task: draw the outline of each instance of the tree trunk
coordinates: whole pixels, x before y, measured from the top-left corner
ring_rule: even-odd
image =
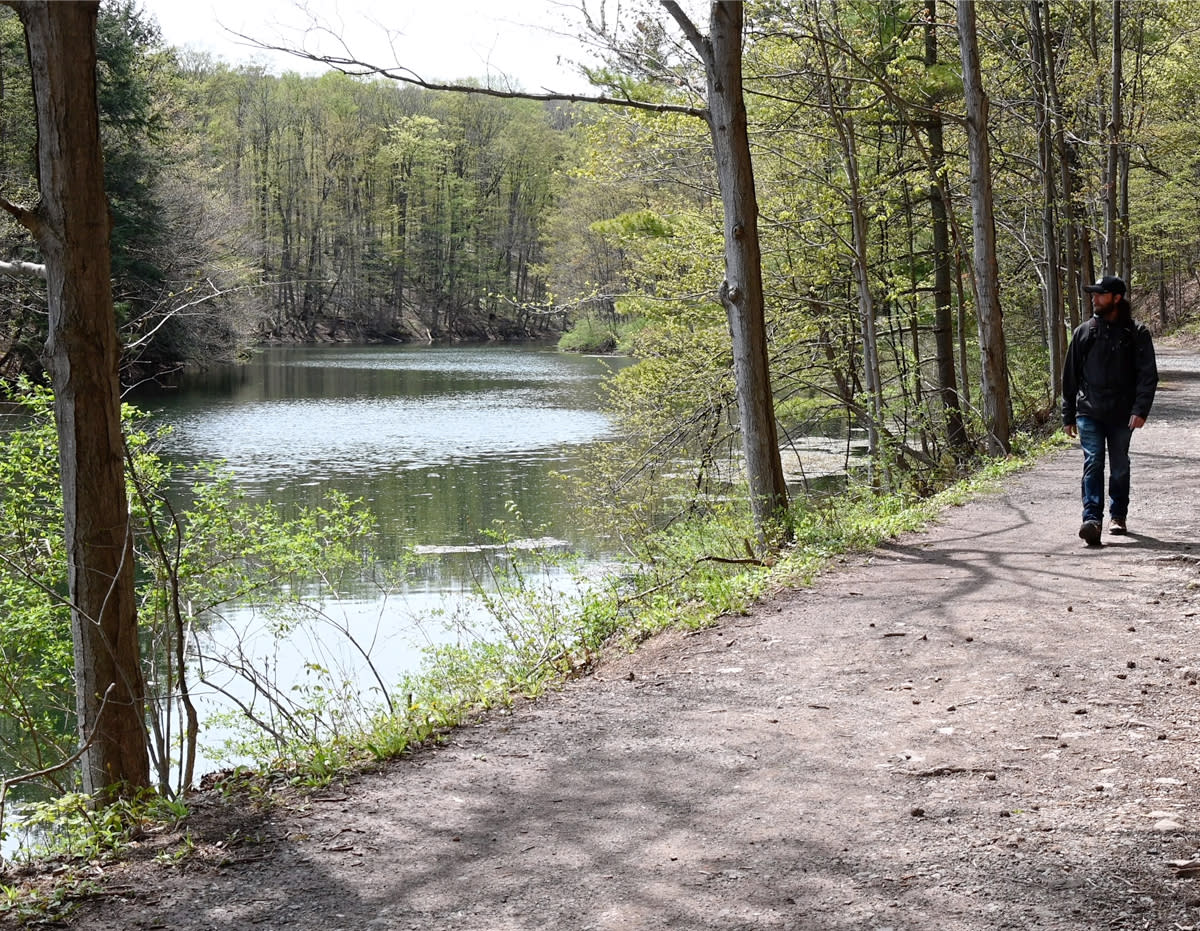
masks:
[[[945,163],[943,122],[940,111],[935,109],[930,112],[927,124],[929,140],[930,180],[929,188],[932,219],[932,240],[934,268],[933,294],[935,307],[934,330],[938,390],[947,418],[947,439],[952,448],[960,452],[967,447],[967,434],[960,406],[954,360],[955,346],[952,310],[951,248],[948,199],[943,183]],[[938,64],[936,0],[926,0],[925,65],[931,69]]]
[[[1166,330],[1170,322],[1168,313],[1167,288],[1165,268],[1165,262],[1161,255],[1158,261],[1159,282],[1158,287],[1158,315],[1159,325],[1161,329]]]
[[[1122,31],[1121,0],[1113,0],[1112,11],[1112,63],[1109,138],[1106,169],[1105,212],[1105,226],[1106,244],[1104,269],[1107,274],[1120,274],[1122,230],[1119,220],[1120,208],[1119,184],[1120,180],[1120,140],[1122,129],[1121,96],[1122,74]]]
[[[1054,119],[1054,142],[1060,176],[1060,188],[1062,195],[1060,206],[1062,240],[1063,273],[1060,277],[1064,293],[1066,306],[1066,327],[1071,333],[1081,322],[1082,285],[1079,246],[1087,238],[1077,235],[1078,223],[1075,214],[1074,196],[1076,188],[1074,164],[1075,160],[1073,144],[1068,144],[1066,130],[1066,117],[1059,94],[1056,73],[1057,51],[1051,40],[1050,10],[1043,21],[1044,32],[1042,40],[1046,58],[1045,76],[1049,107]]]
[[[961,2],[957,4],[958,35],[963,66],[964,92],[966,106],[972,206],[973,210],[973,274],[981,356],[981,399],[990,453],[995,455],[1008,453],[1010,444],[1010,418],[1005,337],[999,293],[999,277],[995,246],[995,232],[988,132],[989,100],[982,86],[974,4]]]
[[[621,98],[581,96],[577,94],[537,94],[464,85],[433,84],[389,69],[371,69],[391,79],[430,89],[498,97],[585,102],[702,117],[710,127],[725,221],[726,279],[719,292],[729,320],[745,465],[754,518],[761,543],[773,538],[778,520],[783,517],[789,500],[783,474],[769,373],[757,206],[742,83],[742,3],[726,0],[710,3],[710,37],[703,37],[675,0],[660,0],[695,50],[706,69],[707,108]],[[423,267],[444,268],[454,274],[458,255],[448,254],[440,261],[422,263]],[[447,187],[447,215],[453,221],[461,206],[451,202],[455,192]],[[441,289],[441,294],[453,294],[453,280]],[[438,223],[435,209],[427,225]],[[451,226],[450,244],[454,244],[455,227]],[[334,67],[344,69],[347,62],[339,61]]]
[[[774,527],[787,509],[788,495],[782,469],[770,379],[758,223],[758,212],[742,84],[742,3],[725,1],[710,4],[710,37],[702,37],[677,4],[664,0],[663,4],[683,30],[705,64],[708,98],[707,120],[710,128],[724,215],[726,279],[720,292],[732,335],[734,369],[745,464],[754,521],[762,543],[775,535]]]
[[[1031,0],[1029,7],[1030,23],[1030,50],[1035,80],[1034,91],[1039,171],[1043,192],[1042,232],[1044,260],[1044,303],[1049,361],[1050,395],[1054,399],[1061,395],[1065,340],[1058,240],[1056,225],[1056,187],[1054,179],[1054,136],[1049,111],[1049,99],[1047,75],[1049,67],[1041,19],[1041,5],[1045,0]]]
[[[876,483],[876,467],[879,461],[880,426],[883,414],[882,382],[875,314],[875,304],[869,281],[869,233],[861,189],[856,132],[853,120],[834,86],[832,70],[819,17],[815,17],[814,28],[822,63],[827,109],[841,144],[843,168],[847,184],[847,206],[852,228],[852,264],[859,310],[859,321],[862,340],[864,376],[871,401],[868,429],[871,481]],[[832,16],[837,17],[836,5]]]
[[[919,296],[922,276],[919,267],[916,223],[917,209],[913,199],[912,185],[905,178],[902,184],[907,254],[905,262],[908,272],[907,321],[911,366],[906,366],[906,376],[903,382],[906,394],[906,408],[916,411],[924,411],[926,404],[924,370],[926,366],[926,354],[923,347],[921,317],[921,300]],[[921,449],[928,456],[936,444],[936,438],[931,436],[929,419],[923,416],[919,419],[918,426]],[[903,151],[904,144],[902,139],[896,139],[898,151]]]
[[[82,756],[84,790],[90,794],[147,787],[150,777],[145,731],[144,692],[137,629],[132,554],[120,418],[119,354],[110,278],[110,220],[105,192],[96,93],[96,2],[13,2],[26,32],[39,128],[38,161],[41,201],[21,219],[36,237],[45,257],[50,319],[46,355],[54,386],[73,627],[77,709],[81,737],[93,739]]]

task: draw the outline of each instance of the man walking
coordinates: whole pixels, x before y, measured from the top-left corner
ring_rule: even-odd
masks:
[[[1100,546],[1104,505],[1104,483],[1106,448],[1109,461],[1108,502],[1111,534],[1126,534],[1130,487],[1129,449],[1132,431],[1143,426],[1150,412],[1158,380],[1155,354],[1149,329],[1133,320],[1123,279],[1109,275],[1083,289],[1091,295],[1094,316],[1074,331],[1064,366],[1062,415],[1065,432],[1073,438],[1077,433],[1085,456],[1082,483],[1082,522],[1078,535],[1090,546]]]

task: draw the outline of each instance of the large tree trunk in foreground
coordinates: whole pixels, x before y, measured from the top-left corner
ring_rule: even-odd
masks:
[[[1120,0],[1112,0],[1112,54],[1110,115],[1106,164],[1104,209],[1105,215],[1105,245],[1104,274],[1120,275],[1124,274],[1121,264],[1122,250],[1121,241],[1125,233],[1121,223],[1120,173],[1122,124],[1121,87],[1123,79],[1122,30],[1122,12]]]
[[[708,106],[706,114],[711,133],[723,207],[726,278],[720,293],[730,326],[744,459],[755,525],[764,540],[787,510],[788,494],[782,470],[769,369],[757,204],[742,83],[742,4],[737,2],[713,2],[710,8],[710,36],[703,38],[675,2],[663,2],[704,62],[707,82]]]
[[[11,209],[34,234],[45,258],[50,318],[46,355],[55,395],[74,644],[77,706],[81,739],[92,739],[82,755],[84,791],[93,793],[149,786],[150,775],[144,723],[144,691],[137,635],[132,554],[120,418],[119,354],[110,278],[110,218],[105,194],[96,91],[96,2],[12,2],[26,30],[39,129],[38,162],[41,199],[35,210]]]
[[[930,111],[927,120],[929,143],[930,195],[934,265],[933,291],[935,310],[934,334],[936,350],[937,384],[947,420],[947,437],[951,447],[959,454],[968,446],[968,435],[962,414],[955,368],[955,341],[952,311],[952,252],[948,198],[943,181],[945,168],[944,127],[940,111],[935,108]],[[930,70],[938,66],[936,0],[926,0],[926,39],[924,63]]]
[[[966,107],[973,221],[973,269],[981,358],[981,386],[983,413],[988,436],[988,451],[995,456],[1009,452],[1011,426],[1005,338],[999,292],[999,277],[995,246],[996,240],[988,131],[989,100],[982,86],[974,4],[961,2],[956,5]]]

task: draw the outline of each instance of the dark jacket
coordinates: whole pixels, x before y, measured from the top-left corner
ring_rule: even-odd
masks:
[[[1148,417],[1154,397],[1158,380],[1155,355],[1150,332],[1145,326],[1134,321],[1130,314],[1128,302],[1122,301],[1120,313],[1113,323],[1106,322],[1102,317],[1094,316],[1075,330],[1067,352],[1063,375],[1062,421],[1064,425],[1075,425],[1077,415],[1118,422],[1128,420],[1131,415]]]

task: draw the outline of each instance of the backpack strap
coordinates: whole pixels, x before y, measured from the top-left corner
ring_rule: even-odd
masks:
[[[1099,327],[1099,316],[1093,315],[1088,322],[1088,328],[1086,332],[1082,347],[1082,353],[1079,361],[1080,367],[1080,373],[1082,376],[1083,366],[1096,340]]]

